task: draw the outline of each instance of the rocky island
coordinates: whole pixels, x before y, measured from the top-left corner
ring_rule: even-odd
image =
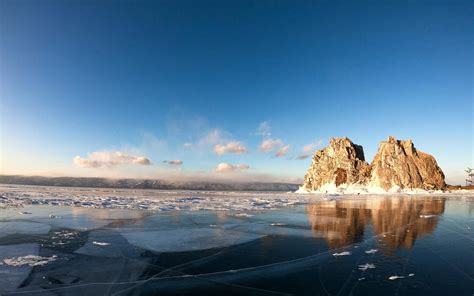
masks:
[[[398,140],[390,136],[386,141],[382,141],[372,162],[368,163],[365,159],[363,147],[352,142],[348,137],[330,139],[329,146],[321,150],[316,151],[313,157],[312,162],[304,179],[304,183],[300,188],[299,192],[324,192],[348,190],[352,192],[372,192],[376,193],[387,192],[397,192],[401,190],[444,190],[446,186],[444,174],[438,165],[434,157],[415,148],[411,140]]]

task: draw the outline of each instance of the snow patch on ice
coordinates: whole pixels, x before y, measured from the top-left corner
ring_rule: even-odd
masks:
[[[368,269],[374,269],[375,267],[375,265],[370,263],[367,263],[363,265],[359,265],[359,270],[364,271],[366,271]]]
[[[412,273],[411,272],[408,276],[404,276],[394,275],[389,277],[388,279],[391,280],[404,279],[402,278],[411,277],[415,275]]]
[[[25,255],[27,256],[22,256],[3,259],[3,264],[10,266],[14,266],[16,267],[26,265],[33,267],[34,266],[42,266],[54,261],[57,259],[57,255],[54,255],[50,257],[45,257],[34,255]]]
[[[331,254],[334,256],[346,256],[351,255],[351,252],[347,251],[344,251],[344,252]]]
[[[378,249],[371,249],[364,252],[368,254],[373,254],[379,251]]]
[[[103,242],[93,241],[92,243],[96,245],[103,246],[108,246],[111,244],[109,243]]]

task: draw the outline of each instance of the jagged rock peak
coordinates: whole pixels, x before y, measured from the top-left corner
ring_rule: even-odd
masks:
[[[371,165],[372,169],[371,180],[371,184],[387,189],[397,186],[401,188],[419,188],[428,190],[433,189],[443,189],[446,185],[444,179],[445,178],[434,157],[415,148],[411,140],[398,140],[393,137],[389,137],[387,141],[382,141]]]
[[[325,184],[336,184],[336,186],[346,183],[365,183],[370,177],[370,167],[365,160],[364,154],[362,146],[354,144],[348,137],[342,138],[331,138],[329,142],[329,146],[321,150],[316,151],[312,159],[311,165],[304,179],[303,189],[310,190],[316,190]]]

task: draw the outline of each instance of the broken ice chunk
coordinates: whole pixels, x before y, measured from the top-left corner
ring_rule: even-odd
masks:
[[[347,251],[344,251],[344,252],[331,254],[334,256],[346,256],[351,255],[351,252]]]
[[[23,256],[8,258],[3,259],[3,263],[4,265],[15,266],[21,266],[28,265],[33,267],[34,266],[40,266],[45,265],[50,262],[55,261],[58,255],[54,255],[50,257],[45,257],[34,255],[25,255],[27,256]]]
[[[20,286],[30,273],[33,268],[28,264],[16,266],[3,263],[5,259],[17,258],[23,256],[31,255],[36,256],[39,254],[39,244],[18,244],[16,245],[12,245],[0,246],[0,260],[3,264],[0,265],[0,293],[13,290]]]
[[[109,243],[103,242],[93,241],[92,243],[96,245],[103,246],[107,246],[111,244]]]
[[[23,215],[31,215],[32,213],[31,212],[23,211],[19,211],[18,214]]]
[[[368,269],[374,269],[375,267],[375,265],[370,263],[367,263],[363,265],[359,265],[359,270],[364,271]]]
[[[391,280],[394,280],[406,278],[407,276],[403,276],[394,275],[392,276],[391,276],[387,279]],[[410,273],[408,276],[409,277],[415,276],[414,275],[414,273]]]

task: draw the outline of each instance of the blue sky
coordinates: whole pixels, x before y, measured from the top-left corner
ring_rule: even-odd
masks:
[[[463,181],[463,169],[473,163],[473,68],[474,4],[470,1],[244,1],[50,1],[0,0],[1,149],[0,170],[4,174],[153,177],[180,176],[214,178],[218,163],[228,163],[231,178],[281,180],[302,179],[311,159],[295,160],[304,153],[303,147],[312,143],[324,147],[330,137],[347,136],[364,147],[368,161],[372,159],[379,142],[392,135],[402,139],[411,138],[419,149],[434,155],[450,181]],[[272,139],[276,148],[268,153],[258,148],[267,139]],[[227,147],[220,156],[215,153],[215,144]],[[143,165],[135,157],[147,157],[152,165]],[[282,147],[287,154],[281,157],[274,156]],[[267,128],[264,134],[257,131],[262,122]],[[182,164],[163,163],[167,160],[181,160]],[[234,141],[239,145],[224,146]]]

